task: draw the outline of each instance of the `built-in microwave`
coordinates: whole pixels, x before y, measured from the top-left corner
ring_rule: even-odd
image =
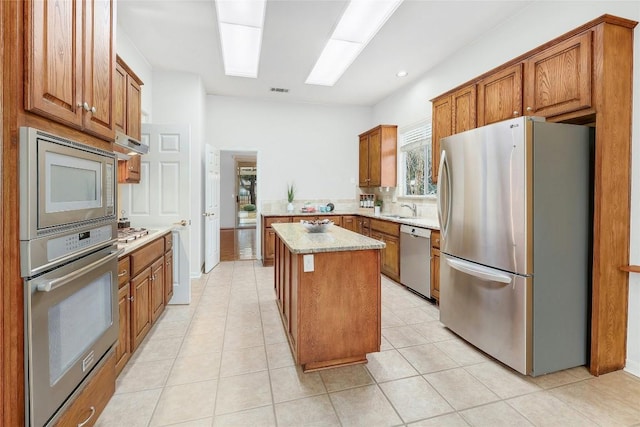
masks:
[[[59,254],[51,248],[50,237],[73,231],[78,238],[73,242],[74,248],[80,251],[73,256],[80,256],[115,238],[116,230],[116,187],[117,161],[114,153],[103,150],[29,127],[20,127],[19,143],[20,199],[20,239],[23,246],[21,262],[23,276],[30,276],[68,261],[69,255],[64,251]]]

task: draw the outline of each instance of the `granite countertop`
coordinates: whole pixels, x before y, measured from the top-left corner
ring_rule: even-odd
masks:
[[[381,249],[385,247],[385,243],[333,225],[328,228],[326,232],[320,233],[309,233],[301,223],[277,223],[272,225],[273,230],[282,240],[291,252],[295,254],[305,254],[327,252],[335,252],[360,250]]]
[[[145,236],[127,243],[118,243],[117,248],[125,250],[118,257],[122,257],[127,255],[137,249],[147,244],[171,231],[175,227],[171,226],[167,226],[165,227],[157,227],[149,228],[149,234]]]
[[[384,220],[402,224],[411,225],[419,227],[428,228],[434,230],[440,230],[439,222],[437,218],[417,217],[404,217],[385,216],[391,214],[382,214],[379,216],[374,215],[372,211],[371,213],[358,210],[356,211],[344,211],[322,212],[305,213],[301,212],[271,212],[261,214],[264,216],[312,216],[314,217],[319,216],[323,217],[349,215],[358,215],[371,218]]]

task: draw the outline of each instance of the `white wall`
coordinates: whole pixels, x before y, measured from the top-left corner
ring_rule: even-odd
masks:
[[[516,16],[479,38],[471,45],[457,52],[446,61],[426,74],[409,87],[395,93],[375,106],[373,110],[373,123],[393,123],[403,126],[431,117],[431,104],[428,100],[487,71],[599,16],[606,13],[634,20],[640,21],[640,2],[626,1],[603,1],[597,2],[575,1],[563,1],[559,2],[537,1]],[[640,30],[636,26],[635,37],[634,80],[632,146],[632,195],[630,264],[640,264],[640,174],[640,59]],[[640,377],[640,274],[630,274],[629,315],[626,370]],[[533,27],[532,23],[544,24]]]
[[[205,141],[203,119],[205,108],[205,93],[200,77],[195,74],[162,70],[153,70],[153,124],[185,124],[190,125],[191,187],[184,191],[191,191],[191,237],[190,271],[192,277],[198,277],[201,273],[204,250],[202,235],[204,227],[204,221],[202,216],[204,195],[203,183],[204,151]]]
[[[358,134],[369,129],[371,109],[367,107],[334,107],[306,104],[296,104],[209,95],[207,99],[207,134],[214,147],[223,150],[245,150],[258,152],[258,196],[262,204],[271,201],[280,201],[286,205],[287,183],[294,182],[297,200],[312,199],[355,199],[357,187],[358,157]]]

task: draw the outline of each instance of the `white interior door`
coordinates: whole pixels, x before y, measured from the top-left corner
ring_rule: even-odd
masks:
[[[191,213],[190,133],[188,125],[164,125],[142,124],[142,140],[149,145],[149,153],[141,157],[140,183],[128,185],[123,190],[123,200],[129,208],[128,216],[133,226],[151,228],[173,226],[174,294],[170,302],[172,304],[189,304],[191,299],[190,278],[190,235]]]
[[[203,214],[205,218],[205,224],[204,228],[205,232],[204,240],[205,244],[205,273],[211,271],[220,261],[220,209],[219,205],[220,201],[220,152],[207,144],[205,147],[205,210]]]

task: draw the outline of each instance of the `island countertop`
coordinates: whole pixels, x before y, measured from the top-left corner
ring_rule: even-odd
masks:
[[[301,223],[275,223],[271,225],[273,229],[290,251],[294,254],[305,254],[327,252],[354,251],[360,250],[381,249],[385,248],[385,243],[333,225],[328,228],[326,232],[320,233],[309,233]]]

